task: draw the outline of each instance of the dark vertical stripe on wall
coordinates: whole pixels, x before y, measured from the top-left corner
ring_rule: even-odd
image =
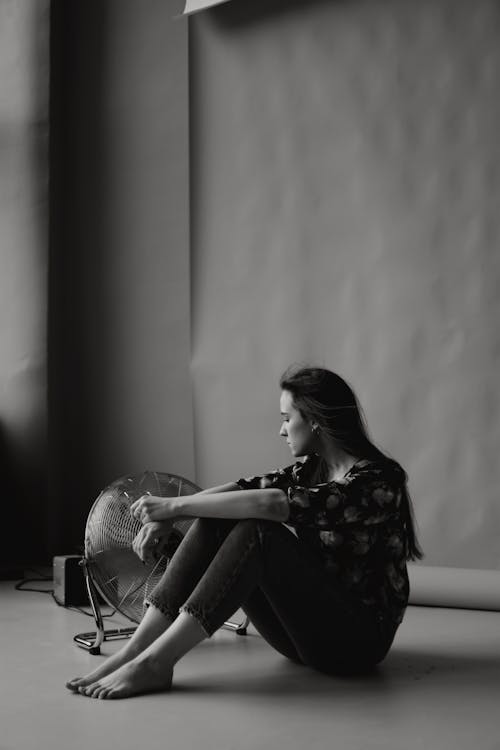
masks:
[[[88,420],[92,397],[86,367],[90,338],[97,332],[88,330],[88,306],[93,295],[88,292],[100,282],[103,241],[100,231],[106,187],[102,168],[103,158],[103,64],[108,4],[104,2],[70,2],[53,0],[51,18],[51,201],[49,299],[49,437],[50,497],[48,538],[50,551],[75,552],[83,540],[82,532],[88,499],[95,491],[89,457],[92,439]],[[86,206],[87,220],[83,220],[81,209]]]
[[[118,477],[151,469],[184,475],[193,480],[191,405],[189,377],[189,293],[187,27],[185,21],[173,22],[172,4],[163,0],[54,0],[52,11],[52,139],[51,146],[52,186],[49,342],[50,486],[52,500],[49,515],[51,550],[69,554],[82,546],[87,513],[102,488]]]

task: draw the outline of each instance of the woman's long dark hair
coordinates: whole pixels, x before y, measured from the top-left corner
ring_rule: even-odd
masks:
[[[304,418],[316,422],[321,430],[342,449],[350,455],[371,460],[394,460],[379,449],[370,439],[360,405],[352,389],[344,379],[330,370],[314,367],[289,367],[280,378],[280,389],[290,392],[295,406]],[[420,559],[424,556],[417,539],[413,509],[406,482],[403,487],[401,502],[401,513],[407,536],[407,559],[411,560]],[[328,477],[326,462],[320,462],[320,481],[324,481]]]

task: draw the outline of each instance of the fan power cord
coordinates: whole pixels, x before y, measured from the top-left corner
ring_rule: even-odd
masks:
[[[50,594],[53,600],[58,606],[68,610],[76,611],[89,617],[94,617],[93,613],[75,605],[67,606],[61,604],[55,597],[53,588],[46,589],[26,587],[26,584],[38,582],[53,582],[53,577],[44,575],[37,570],[32,568],[27,568],[28,571],[37,574],[38,577],[34,578],[25,578],[15,584],[14,589],[20,591],[44,594]],[[102,615],[103,618],[109,618],[116,614],[117,610],[115,607],[110,613]]]
[[[53,589],[26,588],[26,584],[37,582],[53,581],[52,576],[48,576],[41,573],[37,570],[32,568],[27,568],[28,572],[36,573],[37,577],[35,578],[25,578],[15,584],[15,590],[22,591],[26,591],[30,592],[48,594],[53,593]]]

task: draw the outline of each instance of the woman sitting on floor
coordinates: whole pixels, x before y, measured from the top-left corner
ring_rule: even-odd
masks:
[[[145,615],[130,641],[88,676],[68,681],[67,688],[93,698],[120,698],[171,687],[174,664],[197,644],[214,633],[241,606],[259,633],[280,653],[298,663],[332,674],[355,672],[373,667],[387,655],[407,607],[409,590],[406,561],[423,557],[415,535],[411,504],[406,485],[407,475],[397,462],[383,454],[368,438],[357,399],[348,384],[334,372],[319,368],[290,369],[280,378],[282,426],[280,431],[297,462],[285,469],[212,488],[191,496],[164,498],[145,495],[131,505],[131,513],[144,524],[133,546],[142,560],[148,560],[168,536],[175,518],[196,517],[155,589],[148,598]]]

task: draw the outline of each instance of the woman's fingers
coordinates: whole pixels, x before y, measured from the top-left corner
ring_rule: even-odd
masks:
[[[132,546],[134,553],[144,562],[152,562],[157,558],[161,542],[164,535],[164,530],[160,524],[151,523],[147,523],[142,528],[133,541]]]
[[[147,523],[148,519],[148,508],[145,501],[143,502],[142,500],[137,502],[133,508],[131,506],[131,514],[134,518],[142,523]]]
[[[170,507],[168,499],[151,496],[144,496],[131,506],[130,513],[144,524],[155,522],[162,522],[168,519]]]
[[[150,507],[152,503],[152,498],[151,493],[148,492],[143,495],[137,500],[132,503],[130,507],[130,514],[138,520],[142,521],[142,523],[146,523],[145,517],[148,515]]]
[[[156,559],[156,554],[158,550],[161,539],[160,531],[152,525],[144,526],[145,532],[143,543],[144,554],[152,561]]]
[[[146,560],[147,552],[147,548],[145,536],[146,527],[143,527],[133,541],[132,546],[134,552],[144,563]]]

